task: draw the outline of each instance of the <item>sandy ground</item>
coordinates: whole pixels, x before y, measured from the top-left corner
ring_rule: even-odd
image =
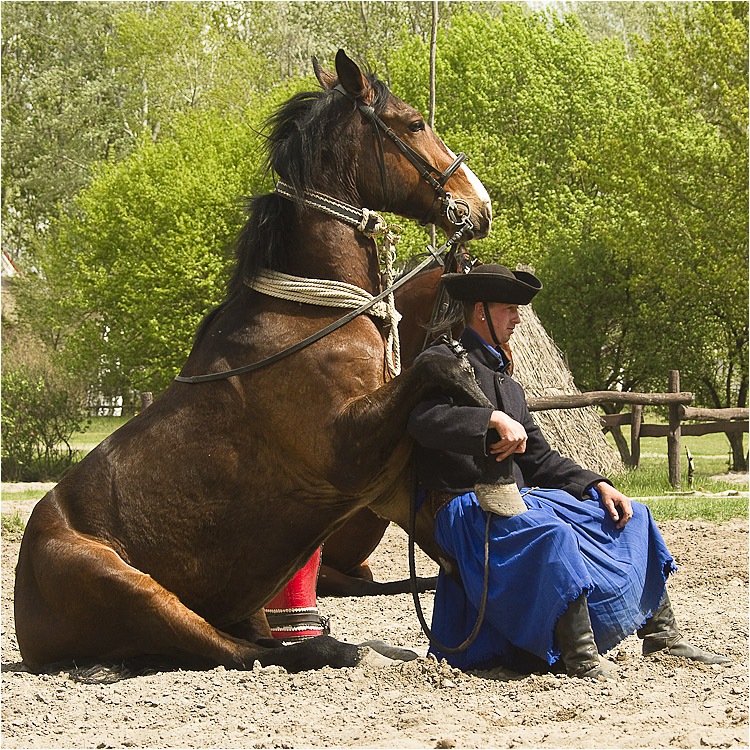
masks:
[[[354,643],[377,637],[415,650],[421,658],[380,668],[362,667],[291,674],[274,667],[246,672],[218,668],[206,671],[168,670],[142,674],[108,684],[87,684],[74,679],[74,665],[32,675],[22,665],[15,638],[12,605],[13,574],[20,540],[4,534],[2,548],[2,745],[8,748],[267,748],[336,747],[421,748],[567,748],[748,747],[748,524],[745,520],[716,523],[696,521],[663,523],[662,531],[680,569],[670,583],[670,594],[683,630],[694,644],[730,656],[731,666],[701,666],[670,656],[640,657],[640,641],[633,635],[608,655],[619,663],[619,682],[610,684],[550,675],[519,675],[505,671],[464,673],[426,657],[427,643],[414,613],[410,595],[353,599],[321,599],[320,610],[331,617],[334,636]],[[379,581],[408,576],[405,534],[393,526],[370,560]],[[436,574],[435,565],[418,553],[420,575]],[[420,596],[429,620],[433,594]],[[5,495],[2,512],[13,512]]]

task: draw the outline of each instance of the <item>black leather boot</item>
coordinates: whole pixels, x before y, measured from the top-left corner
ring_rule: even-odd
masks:
[[[570,603],[567,610],[559,619],[555,626],[554,633],[557,644],[561,652],[561,656],[568,675],[579,677],[588,677],[600,680],[615,680],[614,674],[606,668],[615,666],[600,658],[594,638],[585,594],[581,594],[578,598]]]
[[[683,657],[707,664],[716,664],[729,663],[730,659],[703,650],[688,643],[679,631],[669,598],[665,589],[660,605],[649,620],[637,632],[638,637],[643,639],[642,652],[644,656],[661,651],[677,656]]]

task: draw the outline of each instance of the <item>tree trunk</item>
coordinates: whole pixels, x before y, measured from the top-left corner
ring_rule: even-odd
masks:
[[[627,440],[625,438],[622,433],[620,425],[615,425],[608,428],[612,435],[616,446],[620,454],[621,459],[626,466],[631,466],[631,455]]]
[[[734,433],[725,433],[730,444],[732,457],[731,462],[731,470],[739,472],[748,472],[748,456],[744,449],[743,443],[744,433],[740,432]]]

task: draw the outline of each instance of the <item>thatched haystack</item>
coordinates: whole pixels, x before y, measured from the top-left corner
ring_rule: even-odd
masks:
[[[560,351],[546,332],[531,306],[521,306],[520,310],[522,321],[516,328],[511,341],[514,369],[513,377],[524,387],[527,397],[536,397],[580,393]],[[533,412],[533,417],[552,446],[560,453],[572,459],[582,466],[605,476],[612,476],[624,473],[625,469],[618,454],[607,441],[601,429],[598,412],[592,407],[563,410],[559,409]]]

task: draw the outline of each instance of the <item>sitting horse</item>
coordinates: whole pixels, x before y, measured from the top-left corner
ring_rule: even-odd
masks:
[[[366,75],[340,49],[333,74],[313,64],[322,90],[297,94],[280,107],[270,121],[269,166],[282,178],[275,192],[254,198],[237,246],[238,262],[224,302],[204,319],[180,376],[155,402],[98,445],[35,505],[21,544],[15,582],[15,626],[22,658],[30,669],[69,659],[116,662],[143,655],[174,658],[181,663],[248,669],[255,663],[281,665],[289,671],[358,664],[374,652],[324,635],[287,646],[272,639],[264,607],[344,521],[365,506],[406,528],[409,522],[411,442],[404,429],[412,407],[432,393],[446,393],[463,403],[488,405],[462,361],[426,357],[395,378],[387,373],[383,326],[369,315],[358,315],[303,349],[295,345],[317,335],[340,317],[337,308],[278,298],[253,288],[269,269],[290,276],[342,282],[376,298],[380,289],[380,268],[371,212],[357,209],[361,205],[438,225],[449,234],[461,224],[466,238],[486,236],[492,223],[489,197],[477,178],[440,141],[417,111],[394,96],[376,76]],[[441,557],[430,516],[417,518],[417,542],[435,561]]]

